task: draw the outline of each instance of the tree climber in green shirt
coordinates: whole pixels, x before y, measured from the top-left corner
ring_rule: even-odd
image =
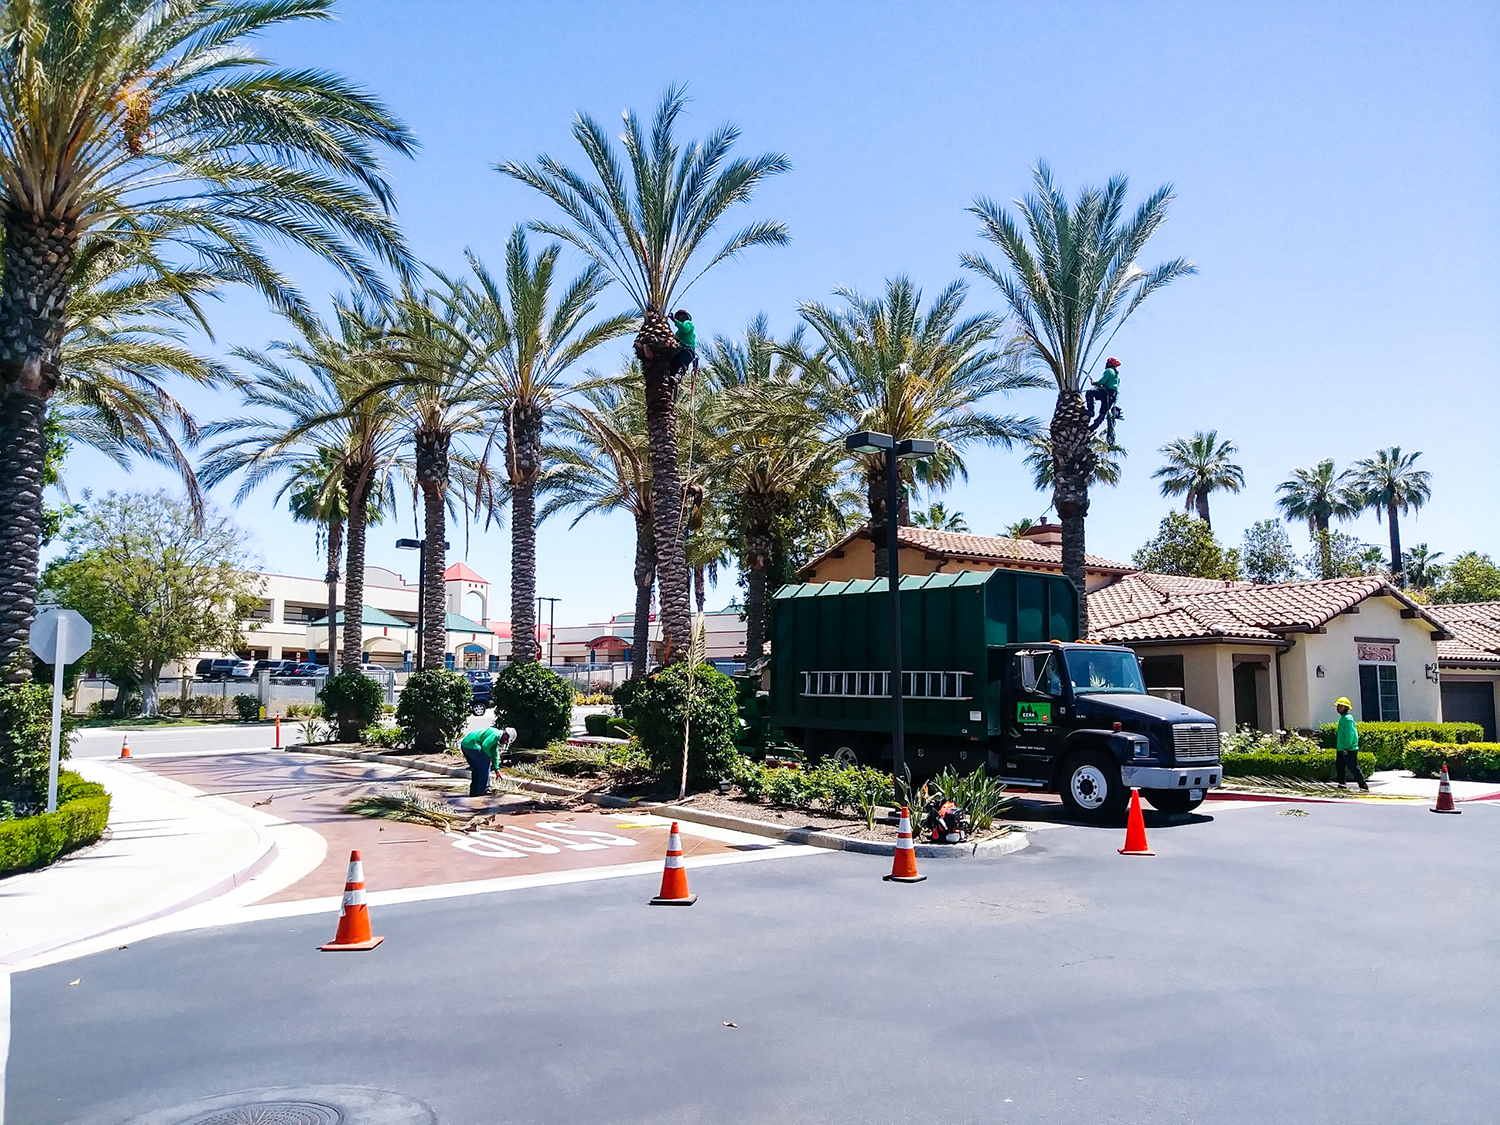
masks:
[[[1348,697],[1340,697],[1336,702],[1336,709],[1340,717],[1337,722],[1336,743],[1336,777],[1339,788],[1345,788],[1346,770],[1350,772],[1361,790],[1368,792],[1369,787],[1358,763],[1359,738],[1357,726],[1352,717],[1352,704]]]
[[[1108,418],[1118,419],[1124,416],[1116,406],[1119,388],[1119,374],[1120,360],[1110,356],[1106,361],[1104,373],[1095,382],[1095,386],[1085,393],[1086,407],[1089,412],[1091,428],[1096,428]],[[1096,399],[1099,403],[1098,417],[1093,418]]]
[[[696,375],[698,364],[698,358],[696,354],[696,333],[689,311],[680,308],[673,315],[674,331],[679,347],[673,362],[674,373],[681,373],[691,365]]]

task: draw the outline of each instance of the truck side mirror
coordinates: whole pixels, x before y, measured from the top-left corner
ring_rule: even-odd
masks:
[[[1034,656],[1029,654],[1022,657],[1020,663],[1021,678],[1023,690],[1029,693],[1034,693],[1037,688],[1037,673]]]

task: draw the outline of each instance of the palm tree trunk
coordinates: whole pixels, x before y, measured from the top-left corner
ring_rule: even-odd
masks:
[[[1073,581],[1080,594],[1079,636],[1088,636],[1085,559],[1085,521],[1089,506],[1088,488],[1096,465],[1096,456],[1092,448],[1088,414],[1082,396],[1074,392],[1063,392],[1059,394],[1050,430],[1053,453],[1053,502],[1062,528],[1062,567],[1064,574]]]
[[[338,607],[338,585],[344,534],[344,524],[342,520],[333,520],[328,524],[327,539],[327,568],[325,578],[327,586],[328,608],[327,626],[328,632],[328,666],[331,670],[338,665],[338,636],[336,623]],[[309,661],[313,660],[314,654],[309,652]]]
[[[634,574],[636,589],[635,613],[633,620],[631,659],[631,679],[645,676],[647,669],[652,591],[655,579],[656,564],[651,525],[647,519],[638,517],[636,523],[636,552]]]
[[[1325,580],[1333,578],[1333,561],[1328,517],[1314,517],[1315,533],[1314,537],[1317,540],[1320,558],[1320,578]]]
[[[694,593],[697,612],[700,616],[704,613],[706,600],[706,569],[700,566],[693,569]]]
[[[31,679],[32,663],[28,653],[29,633],[35,613],[38,565],[42,526],[45,400],[14,389],[0,404],[0,528],[4,528],[5,550],[0,551],[0,675],[9,683],[25,682]]]
[[[689,578],[684,539],[683,500],[679,456],[676,394],[679,380],[671,366],[676,344],[666,318],[658,309],[647,310],[635,347],[642,362],[651,463],[653,532],[657,564],[657,582],[664,639],[663,664],[670,663],[684,655],[690,640],[691,620]]]
[[[1204,521],[1211,531],[1211,521],[1209,507],[1209,500],[1207,492],[1199,492],[1194,495],[1194,500],[1198,517]]]
[[[536,403],[516,402],[508,408],[506,457],[512,493],[511,663],[537,662],[540,656],[536,617],[536,542],[535,485],[541,468],[543,411]]]
[[[1406,582],[1401,554],[1401,545],[1398,521],[1398,514],[1395,503],[1387,504],[1391,558],[1391,570],[1394,583],[1400,588],[1406,589]]]
[[[869,532],[873,548],[874,566],[873,578],[881,578],[889,576],[888,532],[886,525],[886,507],[885,462],[883,457],[867,462],[865,473],[867,508],[869,515]]]
[[[365,559],[365,547],[369,497],[372,487],[372,476],[367,465],[353,465],[345,469],[345,487],[348,509],[343,645],[340,672],[360,672],[363,661],[363,594]]]
[[[762,657],[768,629],[768,594],[769,574],[774,546],[773,530],[775,515],[774,501],[763,493],[751,492],[745,496],[747,589],[745,610],[746,618],[746,664],[753,663]]]
[[[443,668],[447,646],[445,569],[446,561],[446,500],[449,483],[449,435],[418,433],[415,444],[416,472],[424,497],[423,587],[420,592],[424,630],[422,641],[422,667],[430,669]]]

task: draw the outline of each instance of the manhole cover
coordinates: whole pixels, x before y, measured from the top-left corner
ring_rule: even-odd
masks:
[[[263,1101],[220,1109],[203,1116],[196,1117],[183,1125],[340,1125],[344,1118],[339,1110],[329,1106],[305,1101]]]

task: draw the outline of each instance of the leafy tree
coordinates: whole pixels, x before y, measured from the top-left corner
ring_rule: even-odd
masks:
[[[1304,566],[1310,572],[1317,572],[1321,579],[1355,577],[1368,573],[1369,561],[1366,556],[1367,545],[1355,537],[1336,530],[1318,531],[1313,537],[1314,549],[1305,559]]]
[[[1137,568],[1163,574],[1232,580],[1241,578],[1239,554],[1236,550],[1221,548],[1206,521],[1182,512],[1171,512],[1162,520],[1157,535],[1133,554],[1132,561]]]
[[[967,287],[956,280],[943,291],[924,314],[921,310],[921,292],[905,276],[887,280],[885,296],[871,300],[850,289],[835,290],[846,306],[837,308],[806,302],[798,309],[820,339],[820,352],[802,361],[824,387],[827,399],[819,406],[837,431],[873,430],[891,435],[897,443],[915,437],[935,441],[938,450],[930,458],[902,460],[899,467],[903,482],[938,491],[968,476],[962,453],[973,444],[1008,446],[1035,433],[1036,420],[986,412],[984,402],[992,396],[1039,383],[1022,369],[1001,339],[1005,321],[992,313],[961,317]],[[888,574],[886,523],[890,519],[902,520],[906,513],[886,513],[887,453],[858,456],[867,495],[869,528],[874,548],[876,577]]]
[[[1500,601],[1500,569],[1487,554],[1470,551],[1458,556],[1446,566],[1443,577],[1433,594],[1433,602],[1448,604]]]
[[[1216,430],[1195,432],[1191,439],[1177,438],[1158,449],[1167,462],[1152,475],[1161,481],[1160,492],[1164,497],[1185,496],[1187,510],[1196,510],[1198,517],[1211,526],[1209,496],[1215,491],[1239,492],[1245,485],[1242,467],[1230,460],[1238,448],[1229,438],[1219,442]]]
[[[682,87],[668,88],[647,132],[633,110],[625,114],[622,140],[628,173],[604,126],[586,113],[576,115],[572,132],[589,161],[589,175],[574,170],[543,154],[534,165],[503,162],[496,169],[536,189],[564,212],[563,222],[534,222],[533,230],[559,238],[580,250],[625,288],[642,321],[634,345],[644,382],[653,499],[651,508],[667,662],[682,658],[690,639],[691,621],[689,578],[682,532],[685,525],[678,436],[676,344],[669,315],[680,295],[708,270],[750,248],[785,244],[790,237],[783,223],[763,220],[742,227],[711,253],[704,245],[731,207],[749,200],[760,183],[791,168],[785,156],[776,153],[729,159],[740,130],[726,123],[703,140],[680,147],[674,131],[687,100]]]
[[[1403,552],[1403,573],[1407,580],[1409,590],[1430,590],[1436,586],[1444,574],[1445,567],[1436,561],[1443,557],[1443,552],[1431,552],[1426,543],[1419,543]]]
[[[168,274],[176,263],[194,263],[257,287],[281,310],[301,317],[307,304],[264,255],[262,238],[288,242],[318,254],[363,287],[382,293],[385,286],[369,255],[404,270],[409,263],[391,213],[391,194],[379,164],[381,150],[411,153],[411,135],[377,100],[323,69],[275,69],[247,48],[249,41],[278,25],[328,17],[330,0],[115,0],[111,3],[13,0],[0,9],[0,187],[4,264],[0,292],[0,520],[8,535],[0,566],[0,664],[13,679],[29,676],[26,664],[12,659],[25,646],[34,611],[41,520],[46,413],[63,380],[61,357],[78,258],[96,238],[132,245],[136,259]]]
[[[1300,565],[1282,521],[1273,519],[1259,521],[1246,530],[1241,551],[1241,556],[1245,577],[1255,583],[1273,583],[1297,580],[1301,575]]]
[[[942,502],[933,502],[925,512],[920,510],[912,514],[912,526],[963,533],[971,532],[962,512],[956,511],[949,513]]]
[[[543,470],[543,423],[563,388],[567,372],[588,352],[634,327],[634,318],[622,314],[593,320],[598,298],[610,283],[610,275],[595,261],[556,295],[552,292],[560,244],[549,244],[532,258],[524,230],[517,226],[506,245],[504,282],[490,273],[472,253],[468,257],[474,280],[455,284],[452,306],[463,332],[484,357],[481,369],[488,373],[489,408],[497,413],[512,512],[511,608],[513,662],[539,659],[536,624],[536,488]],[[440,605],[444,589],[439,579],[435,593]]]
[[[1431,497],[1431,473],[1413,467],[1421,452],[1403,454],[1398,445],[1377,451],[1374,456],[1356,461],[1352,467],[1350,485],[1351,501],[1362,509],[1373,509],[1379,522],[1383,517],[1388,525],[1393,579],[1402,587],[1406,586],[1397,514],[1420,509]]]
[[[1293,469],[1290,477],[1279,485],[1277,505],[1287,521],[1305,521],[1317,550],[1317,562],[1309,567],[1317,572],[1322,580],[1339,576],[1332,550],[1335,541],[1329,534],[1330,519],[1352,519],[1357,513],[1357,504],[1349,494],[1350,476],[1348,472],[1336,473],[1333,459],[1323,459],[1311,469],[1301,467]]]
[[[1026,357],[1049,373],[1058,393],[1049,431],[1054,460],[1053,503],[1063,529],[1063,570],[1081,591],[1085,590],[1085,522],[1097,456],[1082,391],[1083,383],[1119,328],[1150,295],[1178,278],[1197,272],[1190,260],[1177,257],[1144,271],[1136,262],[1166,217],[1173,194],[1170,184],[1158,188],[1127,218],[1124,209],[1128,180],[1115,175],[1103,189],[1084,188],[1071,206],[1058,188],[1046,163],[1034,169],[1035,192],[1016,203],[1023,217],[1020,226],[1003,206],[981,197],[968,209],[980,220],[981,236],[1001,250],[1006,268],[997,267],[980,254],[964,254],[963,263],[995,283],[1019,324]],[[1080,621],[1081,634],[1087,633],[1086,609]]]
[[[251,562],[243,547],[244,533],[226,518],[209,513],[200,526],[189,503],[164,493],[109,494],[91,501],[64,531],[65,554],[47,567],[44,588],[52,599],[81,613],[95,627],[90,662],[128,691],[141,691],[144,715],[158,714],[158,683],[164,666],[203,651],[233,652],[245,646],[243,623],[260,604],[261,578],[246,571]]]
[[[379,716],[383,703],[382,690],[375,680],[359,671],[346,669],[327,678],[318,694],[326,716],[337,723],[339,741],[350,742],[358,740],[359,733]]]

